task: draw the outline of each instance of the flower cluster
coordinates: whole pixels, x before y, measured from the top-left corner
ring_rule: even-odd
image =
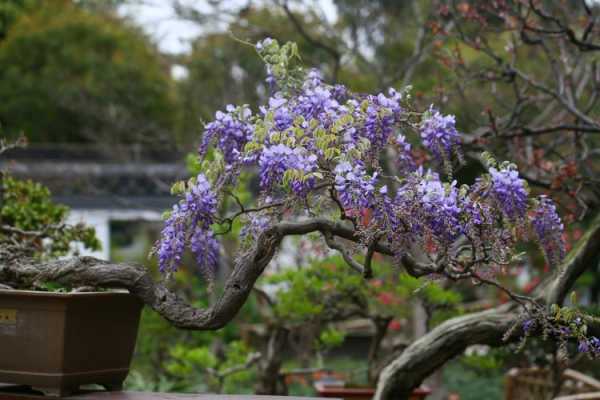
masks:
[[[186,244],[186,226],[185,219],[182,215],[178,205],[174,205],[170,216],[166,221],[161,233],[161,237],[156,250],[158,257],[160,271],[164,273],[176,270],[181,263]]]
[[[313,154],[305,155],[301,148],[292,149],[284,144],[279,144],[264,148],[259,160],[260,176],[260,181],[261,189],[265,190],[269,190],[276,184],[282,182],[282,178],[286,171],[294,170],[300,172],[301,178],[291,180],[291,189],[299,196],[304,196],[314,185],[315,181],[314,177],[306,176],[316,169],[317,156]]]
[[[531,222],[533,229],[549,263],[552,265],[559,263],[564,257],[565,253],[565,244],[563,238],[564,227],[556,209],[554,202],[546,196],[540,196],[538,200],[538,206],[532,211]]]
[[[588,338],[584,338],[579,341],[578,348],[579,353],[586,353],[593,357],[600,357],[600,339],[594,336]]]
[[[420,129],[420,133],[423,145],[434,155],[439,162],[446,164],[451,157],[452,153],[460,143],[460,137],[455,125],[455,117],[452,115],[443,115],[432,106],[421,122]]]
[[[389,89],[389,97],[381,93],[376,96],[368,96],[366,100],[367,104],[366,110],[363,117],[364,121],[357,132],[359,136],[368,139],[375,154],[379,153],[383,147],[387,145],[390,137],[395,130],[395,128],[400,121],[402,116],[403,110],[400,105],[401,95],[393,89]]]
[[[416,167],[414,159],[412,153],[412,148],[411,144],[407,142],[406,137],[402,134],[398,134],[395,138],[395,143],[397,151],[396,162],[397,167],[401,171],[405,171],[410,172],[414,171]]]
[[[391,216],[387,219],[392,222],[392,230],[398,230],[396,219],[399,215],[405,226],[410,227],[410,231],[413,241],[424,241],[428,238],[432,238],[441,244],[449,244],[464,230],[461,222],[462,206],[459,201],[458,191],[455,182],[448,184],[443,183],[437,173],[419,168],[405,179],[405,184],[398,189],[393,203],[394,213],[397,217]]]
[[[298,97],[293,111],[296,115],[301,116],[307,121],[314,120],[318,121],[328,127],[337,116],[340,111],[340,105],[336,99],[334,98],[330,89],[323,86],[315,86],[304,90]]]
[[[524,217],[527,210],[528,196],[528,191],[525,184],[525,181],[519,178],[519,174],[517,170],[508,167],[498,170],[495,168],[490,168],[489,171],[491,176],[492,184],[491,193],[498,206],[510,221],[516,222]]]
[[[422,210],[427,226],[434,235],[446,242],[454,240],[462,231],[459,218],[461,211],[458,205],[458,192],[456,188],[456,180],[449,185],[445,185],[438,179],[425,179],[420,182],[417,191],[422,206]]]
[[[354,167],[348,162],[342,162],[336,166],[334,171],[335,175],[335,188],[339,195],[340,202],[346,210],[357,212],[362,209],[372,206],[376,180],[376,174],[372,177],[368,176],[363,165],[357,162]]]
[[[220,246],[212,231],[208,230],[196,229],[190,239],[190,248],[195,257],[196,262],[205,276],[209,279],[215,276],[219,260]]]
[[[157,246],[157,250],[159,261],[159,267],[162,272],[175,271],[181,262],[184,250],[188,242],[188,236],[191,232],[194,253],[197,259],[203,262],[198,264],[203,268],[212,269],[216,266],[215,247],[217,248],[216,254],[218,254],[218,244],[213,244],[211,249],[207,244],[198,245],[198,240],[211,237],[210,227],[217,209],[217,197],[207,179],[203,174],[199,174],[181,201],[174,205],[161,233],[161,238]],[[209,250],[211,254],[200,254]]]
[[[217,111],[215,115],[215,120],[206,125],[203,135],[203,139],[199,151],[200,156],[204,156],[213,140],[217,140],[217,147],[223,155],[226,163],[230,165],[237,161],[238,157],[244,146],[251,138],[253,129],[249,121],[252,115],[251,110],[245,105],[239,108],[232,105],[228,105],[225,112]]]

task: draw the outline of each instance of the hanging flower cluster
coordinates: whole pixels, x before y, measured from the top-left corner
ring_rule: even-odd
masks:
[[[537,238],[545,253],[547,260],[551,265],[555,265],[563,259],[565,255],[565,245],[562,239],[562,235],[564,227],[562,222],[556,210],[556,206],[549,197],[541,195],[538,200],[537,207],[534,208],[533,213],[532,224]]]
[[[291,185],[293,192],[300,196],[305,195],[314,186],[315,178],[309,174],[317,169],[317,156],[314,154],[308,154],[305,150],[298,148],[294,149],[282,144],[279,144],[268,147],[266,147],[261,154],[258,162],[260,171],[260,184],[262,190],[269,190],[277,183],[279,183],[283,176],[288,171],[297,171],[305,176],[310,176],[305,180],[292,180]]]
[[[376,235],[378,240],[400,255],[419,248],[425,253],[437,253],[455,264],[462,261],[452,259],[457,240],[467,238],[472,243],[471,256],[474,264],[504,264],[509,261],[518,240],[536,237],[550,262],[555,265],[565,256],[561,235],[563,227],[549,198],[530,199],[528,188],[514,166],[489,162],[487,171],[471,185],[459,184],[447,171],[456,163],[460,163],[460,136],[453,116],[443,114],[433,107],[423,112],[416,110],[409,102],[410,97],[393,89],[378,94],[358,94],[341,85],[329,86],[315,69],[306,73],[292,67],[296,49],[291,43],[281,46],[275,40],[267,39],[256,46],[257,52],[267,64],[271,94],[267,102],[255,112],[244,106],[229,106],[207,125],[199,153],[202,160],[209,152],[215,161],[204,161],[203,174],[183,189],[184,199],[175,206],[167,221],[157,248],[161,270],[172,271],[180,264],[184,249],[189,246],[204,269],[213,270],[218,262],[218,242],[210,227],[217,219],[217,194],[232,193],[239,183],[236,177],[242,169],[259,175],[260,192],[255,205],[246,217],[249,225],[242,231],[248,240],[255,238],[272,222],[282,218],[295,219],[309,215],[330,218],[337,215],[362,218],[354,227],[367,243]],[[434,161],[429,167],[418,163],[413,151],[424,148]],[[445,175],[436,172],[440,165],[444,165]]]
[[[334,170],[335,176],[335,188],[339,195],[340,202],[346,210],[356,211],[364,208],[368,208],[373,202],[373,198],[375,189],[375,185],[377,176],[369,177],[362,163],[358,162],[353,166],[348,162],[342,162],[336,166]]]
[[[252,114],[251,110],[245,105],[239,108],[232,105],[228,105],[225,112],[217,111],[215,115],[215,120],[206,125],[201,146],[198,153],[202,156],[205,155],[211,143],[215,140],[217,141],[217,147],[224,157],[227,163],[230,164],[238,157],[244,146],[251,138],[253,128],[249,121]]]
[[[527,210],[528,202],[528,193],[524,180],[519,178],[517,169],[505,168],[498,170],[493,167],[489,169],[492,181],[492,194],[498,205],[509,220],[514,221],[520,220],[524,217]]]
[[[214,270],[217,264],[219,248],[210,228],[217,210],[217,197],[205,175],[199,174],[195,179],[190,181],[187,187],[182,200],[174,206],[167,219],[161,234],[161,238],[156,251],[158,255],[160,271],[165,273],[174,271],[180,265],[185,248],[189,244],[203,270]]]
[[[432,106],[424,115],[420,125],[420,133],[422,140],[423,146],[431,152],[440,163],[448,164],[452,156],[453,151],[456,151],[460,143],[459,134],[455,126],[455,116],[451,115],[443,115],[436,109]]]

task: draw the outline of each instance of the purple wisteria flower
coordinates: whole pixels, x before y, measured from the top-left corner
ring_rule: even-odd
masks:
[[[256,43],[256,47],[257,51],[261,52],[262,51],[266,48],[268,48],[274,41],[272,38],[268,37],[267,37],[261,41],[259,41]]]
[[[517,170],[506,168],[499,170],[495,168],[489,168],[492,183],[491,194],[504,215],[512,222],[516,222],[524,217],[527,210],[528,192],[525,185],[525,181],[519,178],[519,174]]]
[[[316,170],[317,166],[317,155],[307,153],[300,148],[292,149],[284,144],[277,144],[264,149],[259,159],[260,177],[260,185],[262,190],[268,190],[277,184],[281,183],[284,173],[289,170],[296,170],[300,171],[304,174],[308,174]],[[314,186],[315,181],[314,177],[307,177],[306,179],[300,180],[292,180],[291,185],[293,192],[300,196],[305,196],[308,191]]]
[[[161,237],[157,247],[157,252],[159,263],[159,270],[164,273],[176,270],[181,263],[186,244],[186,224],[184,215],[180,211],[179,205],[174,205],[170,216],[166,221],[161,233]]]
[[[203,135],[203,139],[199,149],[199,156],[204,156],[213,140],[217,140],[217,147],[223,155],[225,162],[230,165],[237,161],[244,146],[252,137],[253,131],[253,127],[250,121],[252,113],[248,106],[245,105],[239,108],[232,105],[228,105],[225,112],[219,111],[216,112],[214,121],[206,125]]]
[[[580,338],[578,345],[578,352],[582,353],[586,353],[590,356],[595,358],[600,356],[600,339],[594,336],[587,338]]]
[[[269,100],[270,107],[274,112],[274,122],[275,126],[279,131],[283,131],[291,127],[293,123],[293,115],[290,110],[286,105],[287,101],[285,99],[277,98],[273,98]]]
[[[206,178],[203,174],[199,174],[194,184],[185,194],[183,199],[173,207],[171,214],[165,223],[157,249],[160,270],[166,272],[176,270],[181,261],[189,232],[193,236],[202,234],[206,235],[209,231],[217,208],[217,197]],[[207,260],[211,258],[196,254],[196,258]]]
[[[455,125],[455,116],[451,115],[442,115],[439,111],[431,106],[428,113],[422,121],[420,127],[420,133],[423,145],[431,152],[440,163],[446,163],[450,158],[453,150],[455,150],[460,143],[460,137]]]
[[[395,138],[395,143],[397,147],[397,151],[396,164],[400,171],[412,172],[416,169],[416,165],[412,153],[412,148],[411,144],[407,142],[406,137],[402,134],[398,134]]]
[[[348,90],[344,85],[340,84],[337,84],[333,86],[332,90],[332,94],[333,98],[339,102],[342,102],[348,95]]]
[[[297,102],[295,106],[294,113],[303,117],[308,121],[315,119],[319,121],[323,124],[329,125],[329,121],[337,115],[340,108],[339,103],[334,99],[330,90],[323,86],[315,86],[317,87],[307,89],[297,98]]]
[[[401,95],[393,89],[389,89],[387,97],[384,93],[380,93],[376,96],[370,95],[365,98],[367,105],[365,109],[355,102],[350,103],[355,110],[354,116],[355,120],[362,122],[353,131],[353,135],[355,142],[361,138],[366,138],[372,147],[370,153],[372,157],[378,154],[389,142],[389,140],[403,114],[403,110],[400,105]]]
[[[537,326],[537,322],[533,319],[527,319],[523,322],[522,329],[523,327],[523,332],[527,335],[531,333],[535,330]]]
[[[196,229],[190,239],[190,248],[195,257],[196,262],[204,276],[209,280],[212,280],[215,276],[218,265],[219,259],[220,246],[212,231],[200,229]]]
[[[262,215],[258,215],[252,214],[248,216],[247,221],[240,231],[240,236],[243,240],[248,237],[251,238],[256,238],[265,230],[270,226],[271,221],[269,217]]]
[[[547,260],[552,265],[556,265],[561,262],[565,255],[565,245],[563,237],[564,226],[556,210],[556,206],[552,200],[546,196],[543,195],[538,198],[538,205],[533,211],[531,217],[531,223],[534,231],[543,250]]]
[[[321,73],[318,69],[312,68],[307,72],[306,78],[303,85],[304,89],[313,89],[323,85],[323,77]]]
[[[336,166],[334,171],[335,175],[335,188],[339,195],[340,202],[345,209],[356,211],[372,206],[375,191],[376,175],[370,177],[361,163],[357,163],[353,166],[348,162],[342,162]]]
[[[416,190],[419,198],[423,216],[429,229],[435,237],[444,242],[449,243],[457,237],[462,231],[460,220],[461,209],[458,204],[458,192],[456,188],[456,180],[449,185],[445,185],[438,179],[423,179]]]
[[[426,236],[433,236],[439,243],[448,244],[460,234],[463,230],[460,220],[461,209],[459,204],[458,191],[456,187],[456,181],[446,185],[441,181],[438,174],[431,171],[424,171],[421,167],[413,173],[407,176],[404,185],[398,189],[394,202],[396,209],[401,213],[406,224],[410,226],[412,235],[420,241]]]

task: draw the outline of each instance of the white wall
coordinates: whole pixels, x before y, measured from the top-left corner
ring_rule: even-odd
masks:
[[[103,210],[99,209],[95,210],[71,209],[67,221],[68,224],[76,224],[82,222],[95,229],[97,237],[101,243],[102,247],[100,251],[90,251],[85,249],[78,243],[77,250],[80,255],[92,256],[101,259],[110,260],[110,221],[161,221],[161,213],[155,211],[145,210]]]

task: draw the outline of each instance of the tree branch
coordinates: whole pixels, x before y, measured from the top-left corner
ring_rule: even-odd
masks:
[[[256,281],[271,260],[284,237],[290,235],[302,235],[314,232],[337,236],[355,242],[360,242],[356,232],[342,223],[319,218],[296,222],[282,222],[268,229],[260,235],[251,249],[240,255],[236,261],[232,272],[226,280],[222,294],[216,302],[206,309],[198,309],[188,304],[169,289],[164,283],[156,282],[145,268],[131,264],[117,264],[89,257],[77,257],[42,263],[34,260],[0,261],[0,283],[17,289],[38,287],[44,282],[53,282],[70,287],[81,287],[85,286],[127,289],[174,326],[181,329],[198,330],[212,330],[221,328],[235,316],[250,294]],[[373,250],[391,255],[393,251],[381,244],[375,244]],[[406,255],[407,264],[418,265]]]
[[[506,339],[506,332],[517,323],[519,318],[519,304],[513,301],[489,310],[449,319],[413,343],[396,359],[381,372],[375,399],[408,399],[412,390],[420,385],[425,378],[450,359],[463,353],[468,346],[476,344],[484,344],[498,346],[517,339],[515,332]],[[547,305],[560,304],[577,279],[586,268],[593,266],[600,254],[600,215],[599,215],[554,275],[539,286],[533,295],[540,300],[545,300]]]

